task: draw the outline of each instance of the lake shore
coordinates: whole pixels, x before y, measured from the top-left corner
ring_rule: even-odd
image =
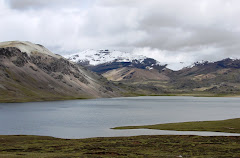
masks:
[[[36,102],[42,102],[57,101],[75,100],[91,99],[92,99],[94,98],[74,97],[59,97],[57,98],[18,98],[14,99],[4,98],[0,98],[0,103],[21,103]]]
[[[36,98],[13,98],[15,99],[11,98],[3,97],[0,96],[0,103],[20,103],[35,102],[39,102],[56,101],[74,100],[91,99],[96,99],[98,98],[82,97],[62,97],[44,98],[40,98],[42,97]],[[164,94],[154,95],[136,94],[125,94],[122,96],[118,96],[121,97],[132,97],[149,96],[184,96],[201,97],[238,97],[236,98],[240,97],[240,95],[238,94],[234,95],[230,94],[219,94],[201,93],[195,93],[197,94],[191,93],[187,93],[181,94],[175,93],[177,94]]]
[[[5,157],[9,158],[22,157],[26,158],[35,157],[89,157],[240,157],[240,136],[204,136],[182,135],[154,135],[123,137],[105,137],[81,139],[64,139],[45,136],[17,135],[0,135],[0,157]],[[232,131],[232,133],[239,133],[239,123],[240,119],[229,119],[231,120],[215,121],[191,122],[183,123],[161,124],[175,129],[171,130],[180,130],[179,127],[183,130],[193,130],[193,127],[199,127],[194,129],[200,129],[207,125],[207,128],[201,130],[203,131],[209,131],[208,129],[211,125],[218,131],[222,131],[222,126],[227,126],[237,129]],[[155,125],[151,126],[141,126],[119,127],[114,129],[128,129],[141,128],[162,129],[161,125]]]

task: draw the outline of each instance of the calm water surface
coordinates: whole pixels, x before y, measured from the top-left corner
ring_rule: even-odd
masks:
[[[31,135],[42,135],[66,138],[80,138],[95,137],[120,136],[154,134],[187,134],[210,135],[223,135],[222,133],[210,132],[180,132],[172,131],[150,130],[113,130],[109,128],[118,126],[137,125],[144,125],[153,124],[192,121],[219,120],[233,118],[240,118],[240,98],[213,98],[191,97],[161,97],[155,96],[153,97],[143,97],[121,98],[100,99],[45,102],[19,103],[0,103],[0,135],[14,135],[18,134]]]

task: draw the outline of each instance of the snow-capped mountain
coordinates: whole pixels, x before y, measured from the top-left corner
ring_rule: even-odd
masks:
[[[145,56],[132,54],[132,53],[123,52],[119,51],[101,50],[94,50],[90,49],[74,54],[65,56],[69,61],[75,62],[86,67],[95,72],[102,74],[108,71],[116,69],[125,67],[142,69],[151,70],[155,69],[160,71],[166,67],[166,65],[161,65],[160,62],[156,61],[155,59],[149,58]]]
[[[118,51],[102,50],[97,50],[89,49],[78,53],[64,56],[66,58],[71,61],[78,63],[85,63],[85,65],[97,65],[112,62],[131,62],[136,60],[140,62],[144,61],[143,60],[148,58],[148,57],[140,55],[134,55],[130,53]]]

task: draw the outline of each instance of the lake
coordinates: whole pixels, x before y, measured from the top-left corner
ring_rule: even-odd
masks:
[[[118,126],[137,125],[146,125],[164,123],[180,122],[191,121],[220,120],[232,118],[240,118],[240,98],[203,97],[161,96],[151,96],[147,97],[133,97],[80,100],[62,101],[44,102],[16,103],[0,103],[0,135],[37,135],[52,136],[62,138],[83,138],[96,137],[119,136],[124,136],[162,134],[186,134],[209,135],[237,135],[235,134],[228,134],[213,132],[188,132],[153,130],[142,129],[134,130],[113,130],[109,128]]]

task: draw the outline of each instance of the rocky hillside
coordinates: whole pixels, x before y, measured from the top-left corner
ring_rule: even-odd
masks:
[[[30,101],[55,100],[65,99],[84,98],[112,97],[119,96],[119,89],[110,82],[105,79],[105,78],[94,73],[81,66],[71,62],[60,56],[52,53],[44,47],[40,45],[27,42],[22,42],[15,41],[9,42],[0,43],[0,101],[3,102]]]

